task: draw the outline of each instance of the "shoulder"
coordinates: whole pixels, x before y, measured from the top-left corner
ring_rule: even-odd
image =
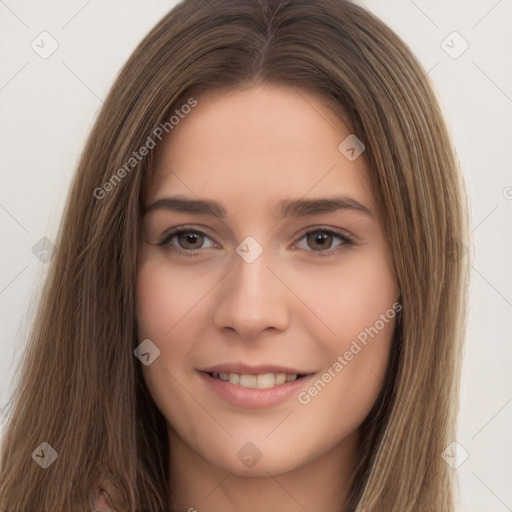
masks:
[[[96,493],[93,498],[92,503],[92,512],[118,512],[118,510],[111,505],[108,493],[103,489],[99,489]]]

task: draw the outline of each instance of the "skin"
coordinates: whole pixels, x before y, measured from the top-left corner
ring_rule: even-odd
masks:
[[[173,194],[222,202],[229,214],[224,222],[211,216],[158,209],[144,215],[138,261],[137,290],[137,316],[140,341],[148,338],[160,349],[160,356],[142,370],[148,389],[167,421],[171,450],[170,479],[174,494],[169,510],[221,512],[276,510],[291,512],[302,510],[340,511],[356,461],[359,428],[377,398],[388,363],[395,318],[389,321],[308,404],[300,403],[295,395],[278,405],[263,409],[250,409],[232,405],[213,392],[196,370],[216,364],[237,361],[255,364],[279,364],[321,377],[365,328],[371,326],[397,301],[399,294],[386,243],[369,186],[364,154],[351,163],[337,148],[351,132],[321,98],[290,88],[258,84],[244,91],[223,91],[198,99],[198,105],[159,146],[158,173],[147,190],[145,205]],[[282,199],[325,198],[335,194],[347,195],[368,207],[374,216],[349,209],[279,220],[277,202]],[[263,249],[262,255],[249,264],[235,250],[250,235]],[[168,229],[183,225],[206,233],[206,237],[175,236],[166,246],[156,246]],[[263,455],[253,467],[245,467],[236,453],[250,441]],[[318,229],[331,229],[353,238],[353,246],[328,233],[325,243],[305,233]],[[203,253],[197,257],[178,255],[178,249]],[[332,253],[324,258],[318,252]]]

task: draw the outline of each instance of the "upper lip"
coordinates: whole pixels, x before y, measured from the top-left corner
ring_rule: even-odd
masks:
[[[283,366],[267,364],[255,365],[250,365],[239,362],[233,363],[223,363],[203,368],[198,371],[209,373],[231,373],[252,375],[256,374],[275,373],[279,373],[303,375],[309,374],[314,372],[303,371]]]

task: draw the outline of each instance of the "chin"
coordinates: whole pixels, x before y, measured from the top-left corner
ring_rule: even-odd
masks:
[[[226,458],[227,449],[217,456],[213,455],[216,465],[228,472],[240,477],[268,477],[269,475],[278,475],[292,471],[303,465],[306,461],[296,459],[292,450],[288,453],[276,453],[275,448],[271,447],[263,448],[258,452],[247,443],[241,443],[241,449],[237,447],[235,457]],[[251,461],[251,452],[253,458]]]

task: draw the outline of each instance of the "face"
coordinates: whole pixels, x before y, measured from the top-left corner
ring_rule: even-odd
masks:
[[[150,339],[150,364],[143,365],[144,378],[154,400],[168,422],[171,446],[181,446],[190,457],[241,476],[275,474],[293,470],[335,451],[355,435],[376,400],[387,368],[399,293],[389,260],[387,244],[377,214],[377,203],[371,193],[364,158],[339,145],[352,133],[320,98],[291,88],[265,85],[238,92],[220,92],[198,100],[198,105],[170,134],[160,148],[157,177],[148,188],[138,259],[137,292],[137,317],[140,341]]]

